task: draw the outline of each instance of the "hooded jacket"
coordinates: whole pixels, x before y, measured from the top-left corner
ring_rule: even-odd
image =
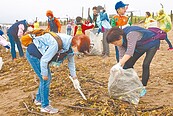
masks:
[[[56,32],[56,33],[61,32],[61,24],[59,20],[55,17],[54,16],[52,12],[53,11],[48,10],[46,14],[47,18],[49,16],[51,16],[51,20],[49,17],[48,20],[48,28],[47,29],[51,31]]]

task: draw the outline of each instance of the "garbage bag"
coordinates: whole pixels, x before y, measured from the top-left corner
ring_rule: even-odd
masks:
[[[90,54],[93,55],[102,55],[102,54],[103,46],[102,48],[103,44],[102,46],[103,33],[96,34],[98,30],[99,29],[92,29],[94,30],[90,30],[89,35],[91,41],[90,50]]]
[[[108,83],[108,92],[110,97],[114,99],[118,99],[124,101],[137,105],[139,103],[140,97],[140,92],[142,91],[143,87],[143,86],[137,74],[133,68],[128,68],[130,69],[122,69],[121,71],[117,70],[113,71],[110,71],[110,75]]]

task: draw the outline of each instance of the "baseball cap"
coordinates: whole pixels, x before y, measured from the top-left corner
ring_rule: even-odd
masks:
[[[115,10],[116,10],[123,7],[128,6],[128,4],[125,4],[121,1],[120,1],[116,3],[115,6]]]

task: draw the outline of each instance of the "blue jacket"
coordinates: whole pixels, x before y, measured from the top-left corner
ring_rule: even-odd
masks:
[[[53,17],[53,19],[49,19],[48,17],[48,22],[50,25],[50,31],[52,31],[56,33],[58,33],[58,27],[55,22]]]
[[[33,42],[39,51],[42,55],[42,56],[40,60],[41,74],[44,76],[48,76],[48,68],[47,68],[49,63],[55,55],[55,54],[59,53],[63,53],[68,51],[71,47],[72,36],[66,35],[67,34],[57,33],[57,35],[59,35],[61,39],[63,44],[62,46],[62,50],[58,50],[58,44],[56,40],[55,40],[53,36],[48,33],[45,34],[41,36],[34,37]],[[70,72],[70,74],[72,77],[76,76],[76,72],[74,58],[74,54],[72,51],[72,53],[67,55],[68,61],[68,65]],[[33,50],[32,52],[34,52]]]
[[[18,26],[21,24],[25,25],[24,26],[24,32],[23,30],[24,34],[26,32],[28,27],[27,22],[26,20],[21,20],[23,21],[19,21],[15,23],[8,29],[7,33],[12,35],[16,41],[17,38],[18,40],[18,30],[19,30]]]
[[[98,33],[102,32],[102,27],[104,27],[106,29],[110,29],[111,27],[108,16],[106,12],[100,12],[97,18],[96,24],[97,22],[98,28],[99,28]]]
[[[127,41],[126,36],[129,32],[134,31],[136,31],[142,33],[142,38],[138,41],[137,42],[136,46],[136,50],[139,49],[148,49],[158,45],[159,43],[160,45],[160,40],[156,39],[158,40],[151,41],[145,44],[144,43],[146,40],[151,39],[154,35],[155,37],[155,33],[147,29],[141,28],[143,27],[133,26],[129,26],[123,29],[124,33],[123,40],[123,47],[125,47],[126,49],[127,45]]]

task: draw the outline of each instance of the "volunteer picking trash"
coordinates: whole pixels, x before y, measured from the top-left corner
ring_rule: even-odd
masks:
[[[68,59],[68,67],[70,71],[70,75],[73,79],[72,80],[75,89],[81,89],[80,84],[77,77],[76,72],[74,57],[74,54],[79,51],[84,53],[85,51],[89,50],[90,41],[88,39],[90,38],[85,38],[85,35],[81,35],[75,36],[74,37],[64,34],[60,33],[48,32],[42,33],[44,34],[40,36],[36,36],[31,32],[30,34],[24,35],[21,39],[22,44],[27,47],[26,53],[26,57],[28,61],[31,65],[38,77],[39,77],[40,83],[36,97],[35,101],[33,102],[37,105],[41,105],[41,112],[52,113],[57,113],[58,109],[52,107],[49,103],[49,89],[51,78],[51,74],[49,66],[51,62],[57,62],[60,60]],[[81,46],[84,45],[84,47]]]
[[[124,69],[133,68],[133,67],[138,59],[145,54],[147,54],[146,55],[143,62],[142,69],[142,83],[144,87],[146,87],[149,79],[150,73],[150,64],[156,52],[160,45],[160,40],[162,38],[166,38],[166,33],[158,28],[161,33],[159,33],[164,35],[160,38],[159,39],[158,34],[148,29],[146,29],[136,26],[130,26],[123,29],[117,28],[119,27],[114,27],[108,31],[107,38],[106,38],[108,43],[110,43],[116,46],[118,46],[118,48],[120,55],[120,61],[115,65],[111,68],[111,71]],[[139,96],[143,96],[146,94],[146,90],[145,88],[141,91],[141,95]]]

